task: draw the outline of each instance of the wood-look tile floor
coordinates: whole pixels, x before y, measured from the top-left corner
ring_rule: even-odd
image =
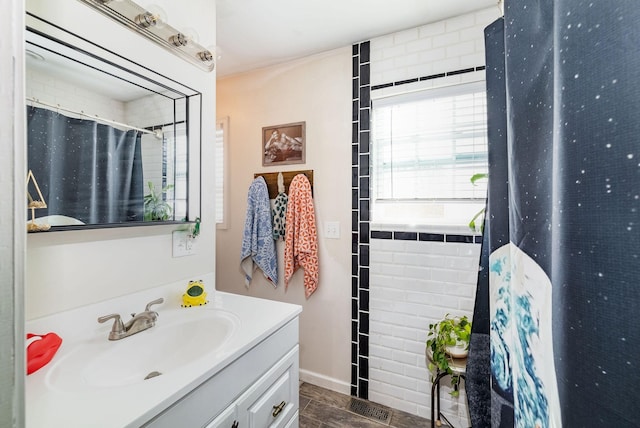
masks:
[[[348,410],[351,397],[307,383],[302,383],[300,387],[299,420],[299,428],[380,428],[384,427],[395,428],[409,428],[430,427],[430,421],[402,411],[375,404],[377,406],[389,411],[391,416],[386,423],[382,422],[359,415]]]

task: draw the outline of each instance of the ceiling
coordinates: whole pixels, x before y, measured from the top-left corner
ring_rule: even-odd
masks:
[[[217,75],[221,77],[239,73],[342,47],[394,32],[438,21],[498,4],[496,0],[217,0]]]

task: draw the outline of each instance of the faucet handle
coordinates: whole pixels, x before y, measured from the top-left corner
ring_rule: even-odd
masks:
[[[154,305],[160,304],[164,302],[164,299],[162,298],[158,298],[148,303],[145,308],[145,311],[149,311],[151,310],[151,306]]]
[[[102,316],[97,319],[99,323],[103,323],[111,319],[115,319],[112,327],[112,333],[120,333],[124,332],[124,327],[123,323],[119,314],[112,314],[108,315]]]

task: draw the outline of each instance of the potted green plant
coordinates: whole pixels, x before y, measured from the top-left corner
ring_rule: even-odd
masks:
[[[144,196],[144,221],[163,221],[168,220],[172,212],[171,206],[166,201],[163,196],[167,191],[173,188],[173,185],[168,185],[163,188],[161,192],[157,193],[154,184],[149,180],[148,185],[150,193]]]
[[[442,320],[429,326],[426,345],[427,349],[427,355],[429,362],[428,366],[433,375],[437,376],[438,372],[445,372],[451,376],[451,383],[453,390],[450,394],[457,397],[459,394],[458,388],[459,382],[459,375],[454,374],[450,366],[454,358],[463,358],[467,356],[471,331],[471,324],[466,316],[458,317],[453,317],[447,314]]]

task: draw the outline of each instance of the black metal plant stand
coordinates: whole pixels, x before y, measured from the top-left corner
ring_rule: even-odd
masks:
[[[442,424],[441,418],[451,427],[453,426],[446,416],[440,412],[440,382],[443,377],[450,375],[446,372],[438,371],[437,375],[434,379],[432,384],[431,395],[431,428],[440,427]],[[457,373],[460,379],[462,379],[466,381],[464,373]],[[459,386],[459,382],[455,387],[455,390],[458,390]],[[437,410],[433,403],[437,401]]]
[[[437,370],[435,379],[433,379],[431,391],[431,428],[440,427],[443,419],[450,427],[454,427],[449,420],[441,413],[440,398],[440,383],[443,378],[451,375],[445,371]],[[450,364],[452,375],[459,376],[459,378],[466,382],[465,374],[466,372],[466,358],[455,358]],[[427,352],[427,364],[432,361],[432,354],[429,349]],[[456,392],[460,385],[458,382],[455,387]]]

